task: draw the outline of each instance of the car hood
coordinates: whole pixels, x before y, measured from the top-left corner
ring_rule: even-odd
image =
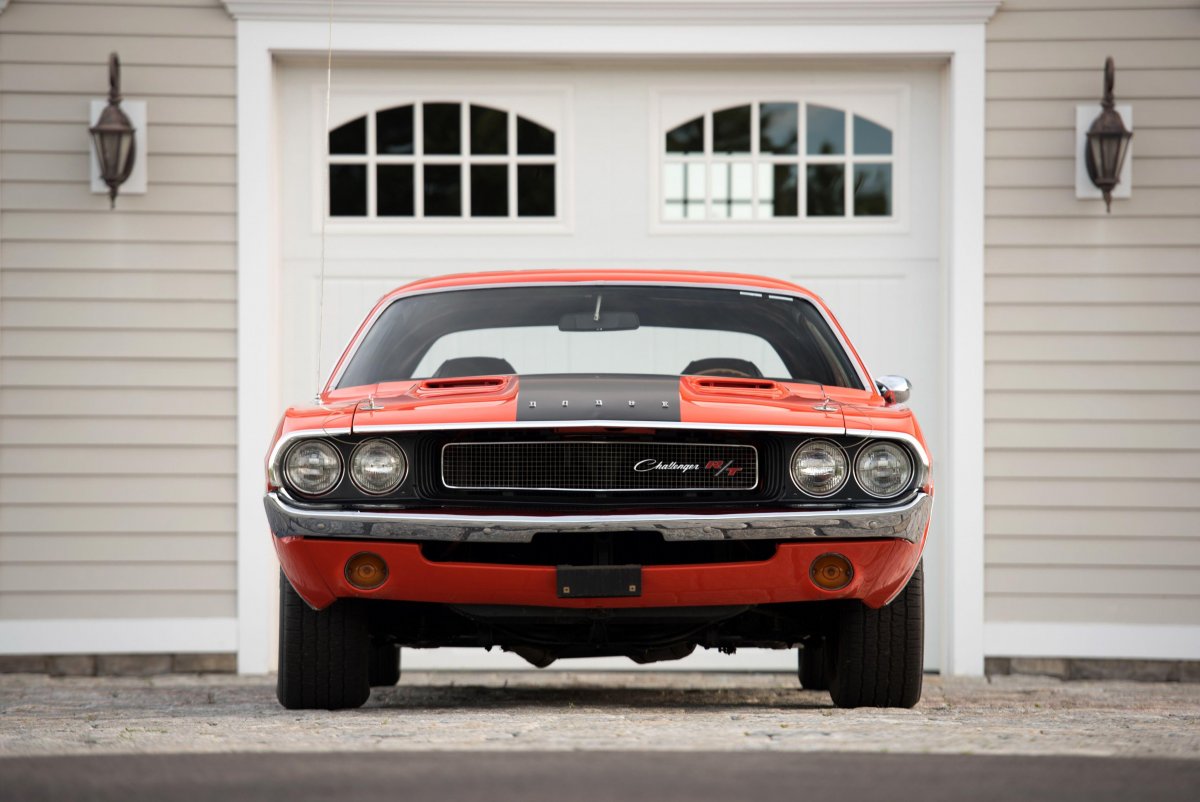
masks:
[[[340,399],[358,398],[352,426],[356,432],[394,428],[451,428],[492,424],[528,426],[574,424],[693,424],[703,426],[814,428],[840,433],[846,428],[841,404],[832,402],[821,385],[721,377],[673,377],[567,374],[538,376],[488,376],[385,383],[336,391]]]

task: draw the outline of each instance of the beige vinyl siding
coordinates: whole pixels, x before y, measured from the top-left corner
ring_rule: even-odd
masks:
[[[236,615],[235,460],[236,371],[235,26],[218,0],[14,1],[0,15],[0,596],[0,619],[229,618]],[[108,53],[121,54],[123,94],[148,103],[148,193],[120,196],[112,212],[105,196],[91,194],[88,182],[88,103],[106,94]]]
[[[1200,3],[1177,0],[1141,5],[1113,0],[1007,0],[987,28],[986,181],[986,619],[990,622],[1091,623],[1193,625],[1200,621],[1200,243]],[[1075,105],[1099,102],[1104,58],[1115,57],[1117,102],[1133,105],[1133,198],[1115,201],[1109,216],[1102,202],[1075,199]]]

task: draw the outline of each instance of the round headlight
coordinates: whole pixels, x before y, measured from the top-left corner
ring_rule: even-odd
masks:
[[[336,486],[341,477],[342,467],[341,457],[337,449],[327,442],[316,440],[307,440],[296,444],[287,453],[284,471],[288,484],[301,493],[307,495],[320,495],[326,493]]]
[[[831,440],[809,440],[797,448],[792,456],[790,470],[793,481],[800,490],[812,496],[821,497],[832,495],[841,489],[847,481],[849,470],[847,458],[842,448]]]
[[[350,476],[355,485],[366,494],[377,495],[385,494],[394,490],[403,482],[407,475],[408,465],[404,452],[392,441],[385,439],[375,439],[362,442],[355,449],[351,457]]]
[[[897,495],[907,488],[913,476],[914,468],[912,459],[904,448],[891,443],[877,441],[866,445],[860,450],[855,462],[855,476],[862,489],[874,497],[887,498]]]

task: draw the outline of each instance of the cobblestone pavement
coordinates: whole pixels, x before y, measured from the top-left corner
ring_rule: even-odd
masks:
[[[996,677],[992,681],[927,678],[924,699],[914,710],[837,710],[823,693],[800,691],[793,674],[575,673],[565,672],[411,672],[395,688],[377,689],[364,709],[338,712],[285,711],[276,703],[272,678],[180,675],[145,678],[52,678],[36,675],[0,675],[0,756],[163,753],[458,750],[619,750],[822,751],[1200,758],[1200,684],[1101,681],[1071,682],[1028,676]]]

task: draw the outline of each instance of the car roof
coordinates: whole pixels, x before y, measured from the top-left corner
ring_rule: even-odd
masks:
[[[675,270],[621,270],[617,269],[597,270],[521,270],[455,274],[423,279],[402,286],[385,295],[383,303],[395,297],[415,292],[470,287],[502,286],[508,284],[546,283],[618,283],[622,282],[730,286],[784,291],[805,296],[819,302],[815,294],[802,287],[779,279],[743,273]]]

